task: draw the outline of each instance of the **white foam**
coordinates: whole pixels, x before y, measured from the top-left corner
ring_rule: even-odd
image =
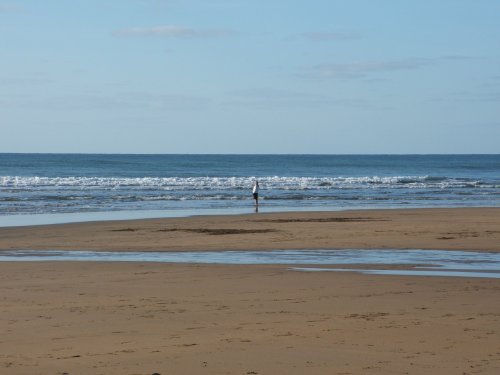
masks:
[[[135,178],[115,177],[47,177],[33,176],[29,177],[11,176],[0,176],[0,187],[7,188],[41,188],[48,187],[94,189],[145,188],[152,188],[166,190],[194,190],[217,189],[223,190],[232,189],[244,189],[252,186],[255,177],[142,177]],[[381,187],[400,188],[464,188],[471,187],[495,188],[499,186],[483,184],[479,181],[445,178],[437,178],[426,176],[398,176],[322,177],[300,177],[268,176],[258,178],[262,187],[266,189],[289,190],[321,190],[359,188],[377,188]]]

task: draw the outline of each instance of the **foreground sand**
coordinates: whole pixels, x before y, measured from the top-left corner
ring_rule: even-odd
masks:
[[[500,280],[433,277],[376,276],[351,273],[308,273],[292,271],[285,266],[241,266],[120,263],[5,263],[0,264],[0,375],[23,375],[104,374],[108,375],[195,374],[437,374],[500,374]],[[500,251],[500,208],[483,209],[437,209],[265,214],[91,223],[0,229],[0,249],[193,250],[341,248],[405,248],[481,250]]]
[[[348,273],[308,273],[291,271],[281,266],[242,266],[117,263],[51,263],[0,263],[1,332],[0,341],[0,374],[12,375],[104,374],[109,375],[154,374],[313,374],[500,374],[500,279],[438,278],[360,275]]]
[[[500,251],[500,208],[464,208],[460,209],[434,209],[378,210],[335,212],[265,213],[229,216],[204,216],[184,218],[84,223],[12,228],[0,228],[0,249],[73,249],[106,250],[157,250],[161,251],[253,249],[258,250],[278,249],[351,248],[402,248],[478,250]]]

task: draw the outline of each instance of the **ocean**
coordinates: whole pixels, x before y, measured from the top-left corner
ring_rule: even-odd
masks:
[[[215,210],[219,213],[250,212],[253,208],[251,191],[254,180],[258,178],[260,185],[260,211],[365,209],[369,208],[456,207],[500,207],[500,155],[181,155],[42,154],[0,154],[0,217],[25,215],[72,214],[115,212],[135,213],[134,217],[140,217],[141,212],[156,212],[159,216],[180,211],[201,214]]]

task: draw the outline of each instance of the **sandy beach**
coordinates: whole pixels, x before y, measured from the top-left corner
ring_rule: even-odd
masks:
[[[498,374],[500,370],[500,349],[498,342],[500,331],[500,280],[445,277],[382,276],[328,272],[298,272],[281,265],[194,265],[150,263],[34,262],[20,263],[0,262],[1,331],[0,346],[0,373],[9,375],[40,374],[163,374]],[[289,213],[87,223],[0,229],[0,248],[5,249],[193,250],[342,248],[398,248],[453,249],[500,251],[500,208],[440,209]]]
[[[416,374],[498,374],[500,370],[500,350],[498,343],[500,324],[500,280],[484,279],[372,276],[349,273],[311,273],[290,271],[284,266],[237,266],[118,263],[0,263],[1,328],[0,349],[0,373],[8,375],[87,374],[119,375],[130,374]]]

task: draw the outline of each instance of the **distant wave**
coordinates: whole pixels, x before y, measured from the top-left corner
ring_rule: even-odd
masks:
[[[250,189],[256,177],[152,177],[130,178],[108,177],[38,177],[0,176],[0,188],[10,189],[9,192],[15,192],[11,189],[24,189],[48,187],[90,189],[110,189],[131,188],[171,190],[227,190]],[[442,176],[392,176],[386,177],[372,176],[350,177],[293,177],[269,176],[258,178],[263,189],[288,190],[317,190],[384,187],[399,188],[499,188],[497,184],[491,182],[462,178],[450,178]]]

